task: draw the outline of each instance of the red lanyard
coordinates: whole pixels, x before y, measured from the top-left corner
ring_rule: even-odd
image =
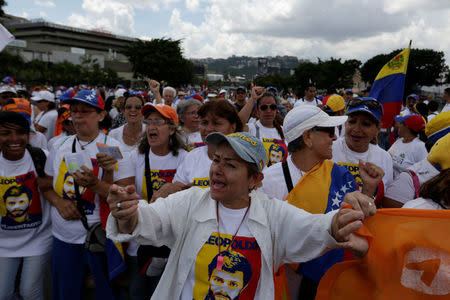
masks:
[[[216,269],[218,270],[222,270],[223,262],[223,257],[221,254],[220,243],[221,245],[220,232],[220,225],[219,208],[219,204],[217,200],[216,206],[216,210],[218,226],[218,241],[219,255],[217,259],[217,265]],[[251,203],[251,198],[249,198],[249,205],[246,210],[244,215],[235,233],[232,237],[232,239],[225,251],[227,251],[228,252],[234,240],[237,235],[239,230],[243,223],[246,217],[250,207]]]

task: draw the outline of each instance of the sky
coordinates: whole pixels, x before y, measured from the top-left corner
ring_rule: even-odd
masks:
[[[7,6],[3,8],[7,13],[32,19],[41,18],[51,22],[88,29],[101,29],[117,34],[144,39],[159,38],[181,39],[184,55],[189,58],[225,58],[232,55],[241,56],[265,56],[290,55],[314,61],[327,58],[358,59],[363,62],[375,55],[406,47],[411,39],[413,48],[430,48],[437,51],[444,51],[446,60],[450,58],[450,0],[245,0],[33,0],[7,0]]]

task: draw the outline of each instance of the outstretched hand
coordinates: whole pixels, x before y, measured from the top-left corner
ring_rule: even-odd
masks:
[[[119,231],[123,233],[131,233],[137,225],[138,217],[137,210],[140,197],[136,192],[136,189],[134,185],[130,185],[125,187],[121,187],[117,185],[113,184],[110,188],[107,200],[112,216],[116,219],[118,223]]]

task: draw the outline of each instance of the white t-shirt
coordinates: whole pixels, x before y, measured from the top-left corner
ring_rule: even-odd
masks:
[[[72,146],[76,137],[75,135],[68,138],[60,146],[56,145],[52,148],[45,167],[45,173],[53,177],[53,188],[60,197],[71,200],[75,199],[74,181],[68,170],[64,159],[64,155],[72,152]],[[63,219],[55,207],[52,206],[51,216],[53,225],[52,230],[53,235],[60,240],[67,243],[78,244],[84,244],[86,237],[86,230],[83,226],[80,220],[67,220]],[[91,191],[80,186],[80,192],[84,201],[83,202],[86,208],[85,211],[89,225],[100,221],[100,217],[99,196]],[[101,132],[95,140],[85,147],[85,151],[91,160],[94,174],[98,174],[98,178],[102,178],[103,170],[98,166],[96,156],[98,152],[96,143],[105,143],[109,145],[121,147],[120,143],[112,138],[108,137],[105,142],[105,135]],[[121,149],[124,154],[124,158],[118,161],[118,171],[114,171],[114,182],[126,178],[134,176],[134,172],[129,161],[129,156]],[[76,141],[75,144],[77,153],[81,152],[80,143]]]
[[[29,144],[34,147],[40,148],[46,150],[48,150],[48,145],[46,136],[40,132],[32,130],[30,130],[29,139]]]
[[[342,137],[333,143],[332,150],[333,156],[331,160],[334,162],[347,168],[354,177],[359,187],[362,187],[362,180],[359,174],[359,158],[364,162],[370,162],[382,168],[385,173],[383,179],[384,189],[386,192],[386,186],[390,184],[393,180],[393,164],[392,159],[388,152],[382,149],[377,145],[369,144],[369,149],[365,152],[361,153],[350,150],[345,141],[345,137]]]
[[[43,198],[38,188],[36,180],[37,174],[31,156],[27,149],[23,158],[16,161],[10,161],[6,159],[0,153],[0,191],[1,195],[0,210],[0,257],[20,257],[41,255],[47,253],[51,250],[52,240],[51,230],[50,203]],[[13,210],[12,215],[10,210]]]
[[[445,104],[441,111],[441,112],[450,111],[450,103],[446,103],[448,104]]]
[[[179,150],[179,154],[175,157],[171,152],[164,156],[160,156],[153,153],[150,148],[149,157],[149,164],[151,175],[151,180],[153,191],[154,192],[158,191],[162,185],[163,185],[167,182],[172,182],[178,167],[182,162],[187,154],[186,150]],[[136,149],[130,153],[130,159],[131,167],[134,171],[136,190],[139,195],[144,199],[148,199],[147,188],[145,173],[145,154],[140,154],[138,150]],[[137,256],[138,244],[131,241],[126,253],[131,256]]]
[[[404,203],[408,202],[415,198],[415,189],[413,179],[409,172],[402,172],[393,182],[386,187],[386,191],[385,196],[399,202]],[[417,175],[420,185],[427,181],[433,177],[439,174],[439,171],[426,159],[418,162],[408,169],[411,170]]]
[[[56,110],[54,109],[45,113],[45,114],[42,112],[38,115],[37,120],[37,124],[47,129],[44,134],[46,137],[48,142],[54,135],[55,128],[57,117],[58,119],[58,114]]]
[[[58,145],[63,142],[66,137],[67,139],[67,132],[63,131],[60,135],[54,137],[48,141],[48,149],[50,150],[56,145]]]
[[[286,185],[281,163],[277,163],[263,170],[264,177],[261,189],[266,194],[270,197],[275,198],[281,200],[285,200],[289,192]],[[292,161],[292,157],[289,155],[287,159],[287,164],[291,177],[294,187],[300,180],[304,174],[296,167]]]
[[[174,178],[172,182],[180,182],[185,184],[194,183],[194,186],[198,186],[202,188],[206,188],[210,186],[209,172],[212,161],[208,155],[208,146],[202,146],[194,149],[187,154],[181,164],[178,168]]]
[[[259,299],[255,296],[259,280],[261,268],[261,251],[256,240],[250,232],[247,226],[247,221],[248,215],[244,216],[247,208],[239,209],[230,209],[225,207],[219,203],[219,215],[220,241],[223,241],[220,246],[221,254],[226,250],[244,217],[245,218],[228,252],[233,256],[230,257],[224,256],[222,271],[217,271],[217,257],[219,253],[219,238],[217,232],[212,232],[209,238],[200,250],[184,285],[180,299],[184,300],[201,299],[215,299],[212,293],[220,293],[230,299],[236,299],[238,295],[240,299]],[[231,261],[239,263],[238,270],[243,273],[235,276],[236,270],[230,272],[229,268],[234,267],[229,262]],[[210,298],[206,298],[209,294]]]
[[[322,101],[316,98],[313,99],[313,101],[309,101],[303,98],[300,98],[295,102],[294,107],[296,107],[302,105],[310,105],[317,106],[322,105]]]
[[[401,116],[406,116],[411,114],[411,112],[408,107],[405,107],[400,113]]]
[[[409,201],[405,204],[404,204],[402,208],[419,209],[444,209],[439,204],[430,199],[425,199],[420,197],[413,200]]]
[[[259,120],[255,123],[248,123],[249,133],[254,136],[260,138],[266,150],[268,159],[267,166],[270,166],[279,162],[285,161],[288,154],[287,150],[287,146],[284,141],[281,137],[276,128],[269,128],[262,125]]]
[[[431,112],[427,117],[427,123],[431,121],[438,113],[437,111],[435,112]]]
[[[426,158],[428,154],[427,149],[426,151],[425,143],[421,141],[417,136],[415,139],[408,143],[404,143],[404,139],[402,138],[397,139],[387,152],[392,156],[394,171],[394,179],[403,171],[404,171],[410,167],[415,163],[420,161]]]
[[[108,135],[110,136],[119,142],[120,142],[122,147],[124,151],[128,152],[132,152],[133,150],[137,149],[138,145],[137,144],[132,146],[127,145],[123,139],[123,133],[125,125],[125,124],[117,128],[111,130]],[[145,126],[143,123],[142,127],[142,131],[140,132],[145,132]]]
[[[119,113],[118,109],[115,107],[114,107],[110,110],[109,114],[112,120],[113,119],[119,114]]]

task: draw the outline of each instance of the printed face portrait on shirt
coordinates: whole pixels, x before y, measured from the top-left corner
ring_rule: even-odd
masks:
[[[63,189],[63,198],[64,198],[68,200],[76,200],[75,186],[75,182],[73,176],[69,174],[71,173],[66,173],[65,175]],[[79,187],[80,195],[82,195],[85,189],[84,187],[80,186]]]
[[[278,145],[274,144],[272,144],[269,149],[269,157],[270,163],[271,165],[282,161],[284,156],[284,152],[282,147]]]
[[[7,212],[7,216],[13,219],[17,222],[25,222],[28,218],[28,210],[31,203],[32,193],[30,189],[27,186],[23,185],[21,186],[13,186],[8,189],[5,193],[3,197],[5,204]]]
[[[252,276],[252,271],[250,263],[246,257],[237,252],[231,251],[232,252],[224,251],[214,257],[214,258],[208,267],[209,283],[209,291],[206,299],[226,299],[230,300],[237,299],[241,293],[246,287]],[[217,269],[217,263],[219,255],[223,257],[223,265]]]

